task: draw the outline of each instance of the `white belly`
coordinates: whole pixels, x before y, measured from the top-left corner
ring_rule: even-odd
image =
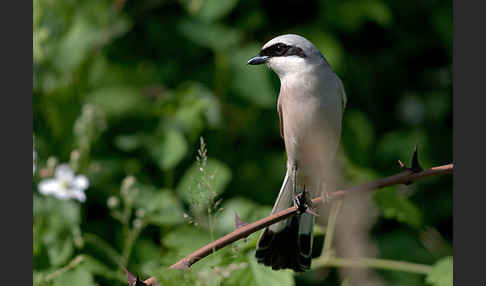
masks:
[[[342,109],[340,96],[337,89],[322,88],[323,95],[315,96],[303,93],[292,93],[300,95],[291,97],[286,94],[285,98],[278,99],[282,105],[284,137],[289,167],[293,163],[297,164],[297,184],[309,186],[323,181],[329,173],[329,168],[333,168],[333,163],[338,147],[341,129],[341,125]]]

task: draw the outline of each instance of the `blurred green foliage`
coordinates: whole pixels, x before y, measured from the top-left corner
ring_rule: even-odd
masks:
[[[343,122],[341,156],[347,186],[399,172],[398,159],[408,163],[415,143],[419,146],[421,164],[426,167],[452,162],[452,2],[448,1],[329,0],[325,1],[151,0],[128,1],[124,0],[44,0],[34,2],[33,20],[34,30],[34,119],[35,151],[33,249],[34,285],[126,285],[122,265],[144,278],[154,275],[167,285],[246,285],[337,285],[339,277],[331,275],[323,281],[311,273],[297,276],[288,271],[276,272],[257,264],[252,254],[258,234],[226,248],[196,264],[190,272],[169,271],[165,268],[214,238],[233,230],[233,210],[245,221],[253,221],[269,214],[284,175],[285,153],[278,129],[278,117],[275,108],[279,85],[278,78],[264,67],[247,67],[246,62],[267,41],[280,34],[295,33],[305,36],[319,48],[343,81],[348,97],[348,103]],[[447,176],[427,180],[405,187],[395,187],[376,192],[373,198],[380,213],[371,234],[382,258],[437,265],[428,276],[397,272],[379,272],[390,285],[452,285],[452,178]],[[55,162],[68,162],[76,172],[87,176],[90,182],[85,203],[61,200],[37,194],[37,182],[52,175]],[[198,153],[201,135],[207,144],[207,154]]]

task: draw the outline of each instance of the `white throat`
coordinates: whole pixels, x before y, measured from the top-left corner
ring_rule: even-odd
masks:
[[[305,59],[297,56],[290,56],[288,57],[273,57],[267,61],[266,65],[274,71],[279,77],[281,79],[291,74],[299,74],[308,72],[313,69],[313,65],[309,64]]]

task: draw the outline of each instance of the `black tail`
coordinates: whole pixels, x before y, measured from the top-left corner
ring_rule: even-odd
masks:
[[[313,216],[305,213],[293,216],[287,226],[277,233],[268,228],[264,230],[258,241],[257,247],[255,255],[258,262],[271,267],[275,270],[284,269],[291,269],[297,272],[302,272],[309,269],[311,265],[312,245],[312,229],[309,231],[308,227],[302,227],[305,225],[313,226]]]

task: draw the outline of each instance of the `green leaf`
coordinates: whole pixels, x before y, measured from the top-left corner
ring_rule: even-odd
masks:
[[[134,246],[133,254],[142,261],[142,265],[144,265],[149,268],[151,268],[151,271],[147,271],[143,270],[143,272],[148,273],[154,273],[154,266],[156,266],[160,260],[160,256],[165,252],[164,249],[161,249],[159,244],[154,243],[153,239],[140,238]]]
[[[64,239],[59,239],[56,241],[51,241],[47,246],[48,255],[51,265],[59,266],[67,262],[72,255],[74,251],[74,246],[73,241],[71,237],[68,237]]]
[[[393,19],[392,14],[387,4],[384,4],[383,2],[375,0],[366,0],[364,1],[350,1],[342,2],[336,11],[339,16],[341,20],[340,23],[350,30],[355,30],[359,28],[364,22],[370,20],[382,26],[386,27],[391,24]]]
[[[234,286],[243,285],[270,286],[290,286],[294,285],[293,271],[289,270],[281,270],[275,271],[270,268],[256,262],[253,252],[250,252],[247,256],[248,267],[240,270],[236,270],[226,281],[224,281],[223,285],[236,285]]]
[[[165,101],[156,113],[164,118],[159,129],[162,131],[175,126],[183,131],[189,141],[197,138],[207,123],[209,127],[214,128],[218,126],[221,120],[221,108],[219,100],[213,94],[211,90],[202,84],[195,82],[184,82],[172,94],[161,101]]]
[[[202,204],[207,204],[212,199],[221,194],[231,179],[231,171],[227,165],[220,161],[213,159],[208,159],[205,166],[201,167],[196,161],[186,172],[179,183],[177,190],[184,200],[191,203]]]
[[[220,19],[227,15],[231,12],[238,2],[238,0],[227,0],[223,1],[217,0],[207,0],[202,2],[202,4],[195,14],[196,17],[204,21],[215,21]],[[198,2],[200,1],[190,1],[190,3]]]
[[[406,228],[403,227],[386,230],[388,231],[375,239],[380,252],[380,256],[386,259],[390,259],[404,261],[422,262],[423,263],[430,261],[431,253],[424,247],[423,242],[418,239],[415,231],[411,231]]]
[[[233,29],[229,27],[218,24],[210,24],[202,22],[183,20],[177,26],[177,27],[181,33],[190,40],[199,45],[217,51],[221,51],[237,45],[240,40],[241,36],[238,30]]]
[[[105,264],[110,261],[112,265],[120,266],[124,259],[112,246],[100,237],[94,234],[90,233],[84,233],[83,237],[85,242],[85,249],[92,248],[92,251],[97,252],[99,255],[104,257]]]
[[[158,282],[162,285],[167,286],[186,286],[201,285],[201,283],[197,276],[197,274],[193,271],[188,271],[176,269],[164,269],[157,273],[156,274],[156,278]]]
[[[247,61],[258,53],[261,47],[254,43],[253,43],[232,52],[230,56],[232,75],[231,85],[232,90],[239,96],[260,107],[270,108],[276,104],[276,102],[278,91],[273,90],[270,82],[269,73],[265,66],[251,66],[247,65]]]
[[[77,16],[74,21],[74,23],[64,38],[60,41],[57,53],[54,59],[54,63],[59,70],[63,72],[71,72],[83,61],[89,50],[93,45],[97,37],[98,33],[97,29],[90,24],[83,16]]]
[[[125,86],[110,86],[101,88],[87,95],[86,96],[89,102],[96,105],[108,116],[119,116],[127,113],[139,111],[146,111],[149,107],[148,103],[136,88]]]
[[[407,198],[401,194],[397,192],[396,188],[390,187],[375,191],[374,198],[380,209],[384,217],[390,219],[395,219],[400,222],[405,223],[413,227],[417,228],[422,225],[422,216],[419,209]]]
[[[55,225],[60,228],[66,226],[70,227],[76,225],[80,223],[80,206],[77,202],[70,200],[61,200],[51,197],[47,197],[36,195],[34,195],[34,216],[39,218],[44,217],[48,218],[50,223]]]
[[[140,147],[142,145],[142,141],[143,137],[137,134],[132,134],[134,135],[119,135],[115,137],[115,142],[114,142],[117,148],[121,149],[122,151],[127,152],[133,151]]]
[[[209,232],[203,229],[194,227],[189,225],[184,225],[164,235],[162,239],[162,244],[168,248],[172,250],[176,250],[178,254],[184,256],[200,248],[210,242],[211,240]]]
[[[64,273],[55,279],[53,285],[56,286],[63,286],[67,285],[74,286],[88,286],[95,285],[92,275],[88,270],[82,267],[76,267],[74,269]]]
[[[379,178],[379,176],[377,172],[372,169],[364,167],[360,165],[354,164],[348,157],[344,156],[343,155],[342,160],[344,162],[346,173],[346,177],[347,181],[351,184],[358,184],[370,181],[372,181]]]
[[[134,207],[144,209],[147,213],[146,215],[148,222],[159,226],[166,225],[172,225],[179,224],[184,222],[184,213],[181,204],[173,192],[169,190],[157,190],[144,187],[139,189],[140,191],[135,200]]]
[[[38,247],[37,252],[40,253],[42,248],[45,247],[50,264],[57,266],[64,264],[72,255],[74,251],[73,230],[80,222],[80,208],[79,204],[73,201],[67,201],[56,199],[52,197],[46,197],[34,195],[34,224],[36,233],[35,242]]]
[[[374,149],[375,137],[374,138],[375,131],[369,119],[364,112],[351,110],[345,112],[345,116],[343,118],[343,126],[347,126],[342,131],[342,141],[346,148],[347,154],[357,162],[362,163],[366,163],[370,156],[371,151]],[[359,145],[355,143],[359,141]]]
[[[225,200],[222,206],[223,210],[219,217],[217,227],[218,231],[225,233],[229,233],[235,229],[234,212],[236,212],[241,219],[246,222],[249,223],[265,217],[269,215],[271,211],[271,208],[266,206],[261,206],[252,201],[242,197],[238,197],[227,200]]]
[[[105,278],[110,279],[117,280],[125,282],[126,280],[125,275],[120,271],[117,268],[113,269],[109,267],[104,263],[103,262],[98,260],[91,256],[85,255],[83,255],[84,257],[81,267],[85,269],[94,275],[101,276]]]
[[[367,6],[365,10],[365,14],[368,19],[373,20],[377,23],[385,27],[389,26],[391,23],[393,18],[392,17],[392,13],[386,4],[380,1],[375,1],[367,3]]]
[[[453,257],[449,256],[442,259],[437,262],[434,267],[426,277],[426,283],[436,286],[453,286]]]
[[[184,157],[187,153],[188,148],[186,140],[182,133],[174,129],[170,129],[165,131],[160,141],[150,147],[150,152],[152,156],[162,170],[168,170],[176,166]]]

